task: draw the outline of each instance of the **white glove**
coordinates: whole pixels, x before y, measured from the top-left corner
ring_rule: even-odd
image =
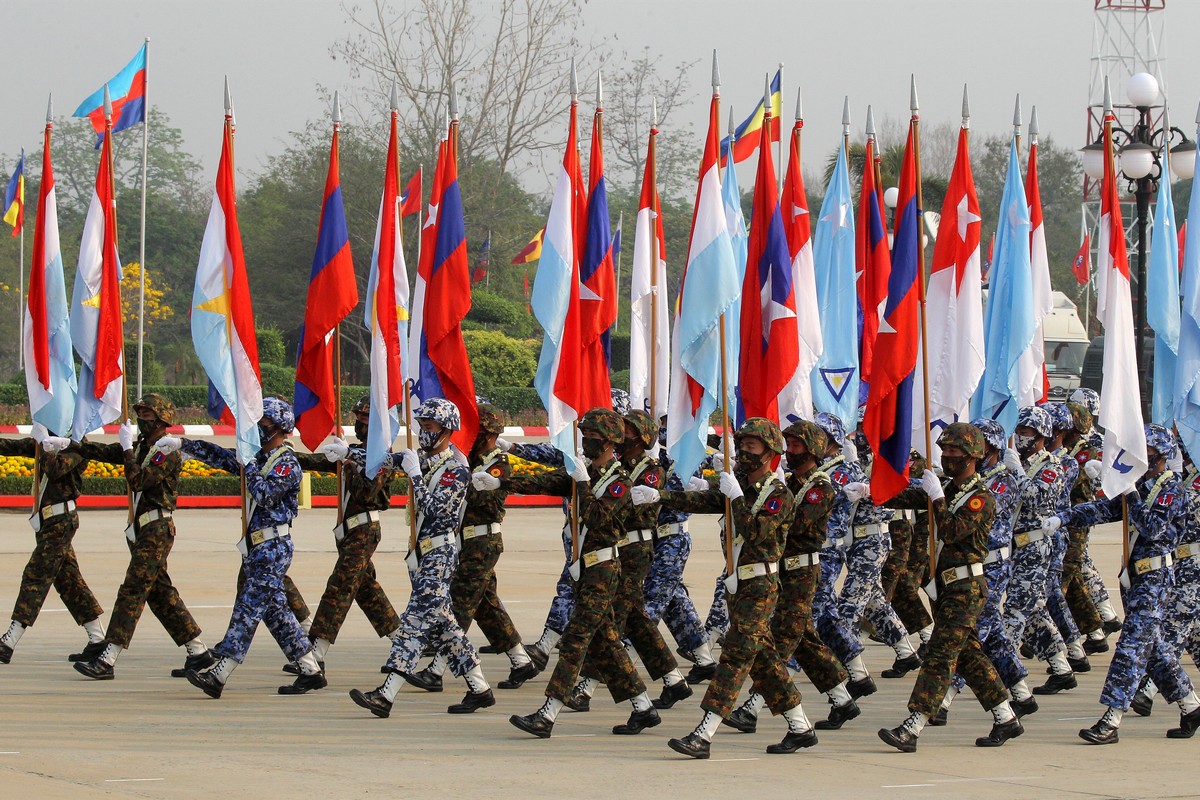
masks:
[[[133,444],[137,435],[137,427],[127,419],[125,423],[120,426],[119,433],[119,440],[122,450],[127,451],[133,449]]]
[[[1061,527],[1062,521],[1060,517],[1056,516],[1051,516],[1042,520],[1041,529],[1048,534],[1054,533],[1056,531]]]
[[[859,456],[856,445],[854,443],[851,437],[847,436],[843,445],[843,452],[845,457],[845,461],[849,463],[858,461]]]
[[[404,473],[412,479],[416,480],[421,478],[420,460],[416,452],[411,449],[405,449],[400,451],[401,459],[401,467]]]
[[[852,482],[845,485],[844,490],[847,497],[851,502],[858,502],[870,495],[870,489],[868,484],[860,482]]]
[[[494,491],[500,487],[500,479],[492,475],[485,471],[474,472],[471,477],[472,486],[478,491]]]
[[[572,479],[577,482],[587,482],[591,479],[588,470],[588,461],[581,453],[577,453],[575,459],[575,468],[569,473]]]
[[[54,454],[66,448],[70,445],[70,439],[63,437],[47,436],[41,441],[41,445],[44,451],[49,454]]]
[[[1008,447],[1003,452],[1002,460],[1005,467],[1012,472],[1023,472],[1024,468],[1019,454],[1015,448]]]
[[[339,437],[335,437],[332,441],[320,447],[317,451],[324,455],[329,462],[335,463],[344,459],[348,455],[349,449],[348,445],[344,440]]]
[[[697,476],[693,476],[689,478],[686,488],[686,491],[692,492],[701,491],[706,491],[710,489],[709,483],[703,478]]]
[[[513,444],[507,440],[499,436],[496,441],[496,446],[501,450],[506,453],[512,451]]]
[[[1175,455],[1167,461],[1168,468],[1178,475],[1182,475],[1184,467],[1182,453],[1177,446]]]
[[[38,443],[42,443],[48,437],[49,433],[45,426],[40,423],[35,422],[32,426],[30,434],[33,440]]]
[[[1084,464],[1083,469],[1088,478],[1094,481],[1099,480],[1103,472],[1103,464],[1101,460],[1091,459]]]
[[[660,496],[659,491],[650,487],[638,485],[631,488],[631,495],[634,505],[643,505],[656,503],[660,501]]]
[[[659,459],[662,448],[660,444],[656,439],[654,443],[646,452],[648,456],[657,461]]]
[[[710,456],[708,466],[715,471],[720,472],[725,469],[723,452],[719,451]],[[731,455],[729,459],[729,469],[732,470],[736,465],[736,459]]]
[[[719,486],[721,492],[731,501],[743,497],[743,491],[735,476],[729,472],[721,472]]]
[[[921,476],[921,481],[922,487],[925,492],[932,501],[936,501],[944,498],[944,492],[940,480],[936,474],[930,470],[926,469]]]
[[[177,451],[181,449],[183,444],[180,437],[164,436],[158,439],[154,446],[156,450],[165,454],[169,454]]]

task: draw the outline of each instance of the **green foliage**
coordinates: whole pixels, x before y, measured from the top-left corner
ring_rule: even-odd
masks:
[[[256,333],[260,365],[273,365],[282,366],[287,363],[287,357],[283,334],[279,329],[273,326],[264,326],[256,329]]]
[[[268,363],[262,363],[260,366],[263,396],[277,395],[286,399],[290,402],[293,397],[295,388],[295,368]]]
[[[156,350],[153,342],[146,339],[143,344],[143,368],[142,383],[144,387],[150,384],[162,384],[164,380],[164,367],[155,357]],[[128,384],[131,392],[136,391],[137,371],[137,342],[134,338],[125,342],[124,355]]]
[[[534,349],[531,343],[511,338],[497,331],[470,330],[462,332],[478,389],[514,386],[528,386],[533,379],[537,362]]]
[[[523,304],[509,300],[489,290],[480,288],[472,291],[472,307],[465,320],[478,324],[481,329],[498,330],[512,337],[527,338],[535,333],[536,321],[526,311]]]
[[[612,371],[623,370],[628,371],[629,365],[630,334],[626,325],[625,332],[612,334],[610,338],[610,364]],[[612,381],[614,386],[618,385],[614,374]]]
[[[530,412],[544,415],[543,405],[536,389],[529,387],[498,387],[489,390],[487,397],[493,404],[507,412],[510,416],[526,415]]]
[[[628,391],[630,380],[630,370],[628,368],[610,373],[610,381],[611,387]]]

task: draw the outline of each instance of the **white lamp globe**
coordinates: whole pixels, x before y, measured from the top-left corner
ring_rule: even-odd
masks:
[[[1148,107],[1156,104],[1160,98],[1159,83],[1154,76],[1145,72],[1139,72],[1131,76],[1126,86],[1127,96],[1132,104],[1139,107]]]
[[[1081,148],[1083,168],[1087,177],[1094,181],[1099,181],[1103,179],[1104,171],[1105,148],[1103,142],[1096,142]]]
[[[886,207],[894,210],[898,202],[898,197],[899,191],[897,187],[888,187],[884,193],[884,202]]]
[[[1154,169],[1155,149],[1149,145],[1142,143],[1134,142],[1121,149],[1119,159],[1119,168],[1129,179],[1136,180],[1146,177]]]
[[[1195,142],[1187,141],[1171,148],[1170,154],[1170,164],[1171,172],[1177,177],[1183,180],[1191,179],[1195,172],[1197,150]]]

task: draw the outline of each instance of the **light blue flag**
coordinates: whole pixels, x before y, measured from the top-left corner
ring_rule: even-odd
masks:
[[[819,411],[834,414],[846,422],[848,429],[856,423],[859,402],[858,301],[856,282],[856,252],[854,208],[844,147],[839,150],[838,159],[828,185],[814,233],[814,262],[824,350],[812,374],[811,381],[814,406]]]
[[[997,227],[984,324],[985,346],[985,370],[971,405],[972,418],[991,418],[1002,425],[1007,436],[1013,434],[1020,405],[1035,402],[1036,398],[1022,398],[1020,384],[1020,358],[1032,343],[1036,330],[1033,308],[1032,274],[1030,256],[1031,220],[1019,164],[1015,137],[1010,146],[1010,156]]]
[[[1194,223],[1187,225],[1181,290],[1182,298],[1182,310],[1179,321],[1177,357],[1174,381],[1174,416],[1178,432],[1189,453],[1195,458],[1200,454],[1200,223],[1200,184],[1200,180],[1192,182],[1188,218]]]
[[[1165,145],[1162,160],[1164,168],[1160,181],[1149,256],[1146,294],[1147,310],[1147,321],[1156,333],[1151,417],[1152,421],[1170,427],[1174,418],[1174,386],[1180,335],[1179,264],[1177,232],[1168,165],[1169,154]]]
[[[748,231],[741,203],[741,195],[734,166],[731,162],[723,169],[721,181],[721,199],[736,270],[736,278],[739,291],[744,281],[748,256]],[[737,393],[737,377],[740,373],[740,302],[726,314],[726,338],[731,358],[728,363],[728,409],[738,408]]]

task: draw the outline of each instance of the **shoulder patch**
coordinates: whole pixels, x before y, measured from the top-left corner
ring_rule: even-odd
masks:
[[[994,494],[1001,495],[1007,493],[1008,489],[1007,483],[1002,480],[998,479],[993,481],[989,488]]]
[[[1200,491],[1200,476],[1198,476],[1192,481],[1191,488],[1196,491]]]
[[[1053,483],[1058,479],[1058,472],[1050,468],[1046,468],[1041,471],[1038,478],[1043,482],[1048,484]]]
[[[609,485],[607,492],[610,496],[617,498],[623,497],[627,492],[627,487],[622,481],[615,481]]]
[[[488,470],[489,474],[497,478],[503,476],[503,470],[498,466],[494,466]]]
[[[763,509],[770,514],[777,514],[781,509],[783,504],[781,498],[775,497],[770,499],[764,504]]]
[[[279,476],[284,477],[290,475],[291,469],[291,465],[286,463],[279,463],[273,468],[273,473]]]
[[[846,472],[838,471],[831,476],[831,481],[838,486],[843,486],[849,483],[849,476]]]
[[[813,487],[805,494],[805,500],[807,503],[814,504],[821,502],[824,497],[824,493],[819,488]]]
[[[1077,462],[1081,465],[1085,464],[1090,458],[1089,454],[1085,451],[1080,451],[1075,458]]]
[[[1156,501],[1156,504],[1162,506],[1170,506],[1174,501],[1176,497],[1176,493],[1172,491],[1161,493]]]
[[[660,483],[660,474],[656,471],[651,471],[645,475],[644,480],[645,485],[651,487],[657,487]]]
[[[166,454],[158,450],[151,458],[151,463],[156,465],[160,465],[165,462],[166,458]]]
[[[985,505],[984,499],[980,495],[975,495],[968,500],[967,505],[968,510],[975,512],[981,511]]]
[[[456,479],[454,472],[450,470],[446,470],[442,475],[440,479],[440,484],[444,486],[449,486],[454,484]]]

